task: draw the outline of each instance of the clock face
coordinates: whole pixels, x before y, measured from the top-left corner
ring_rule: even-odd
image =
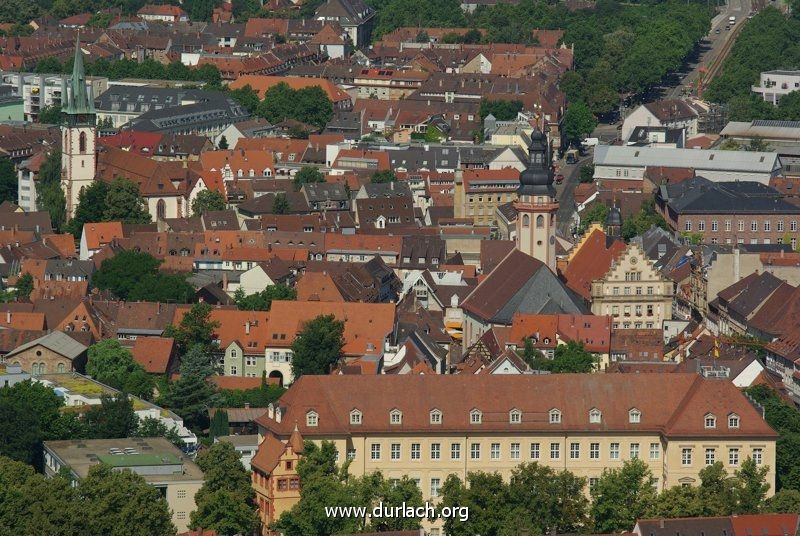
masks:
[[[633,264],[636,264],[638,260],[636,257],[631,257],[630,261],[632,265]]]

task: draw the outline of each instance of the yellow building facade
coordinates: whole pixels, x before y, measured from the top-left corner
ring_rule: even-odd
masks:
[[[497,472],[507,479],[517,465],[531,461],[559,470],[568,470],[587,480],[586,492],[605,469],[621,468],[624,462],[638,457],[650,467],[659,490],[678,485],[699,485],[699,472],[707,465],[720,460],[731,475],[748,456],[769,469],[767,476],[773,494],[775,481],[775,443],[777,435],[739,390],[728,380],[706,379],[696,374],[561,374],[529,376],[456,375],[446,376],[305,376],[296,381],[278,403],[258,423],[263,442],[258,454],[290,436],[296,424],[304,438],[317,442],[328,441],[335,443],[340,461],[351,460],[350,473],[356,476],[379,471],[389,480],[407,476],[418,483],[425,499],[435,502],[447,476],[453,474],[464,480],[471,471]],[[437,524],[425,528],[439,529]]]

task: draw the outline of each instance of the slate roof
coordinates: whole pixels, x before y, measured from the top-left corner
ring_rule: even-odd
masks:
[[[462,309],[485,321],[501,324],[510,325],[514,313],[569,314],[583,314],[588,312],[581,298],[565,286],[548,267],[538,260],[514,249],[478,286],[463,302]]]
[[[800,214],[800,207],[784,201],[780,192],[769,186],[757,182],[747,181],[713,182],[703,177],[695,177],[679,183],[660,186],[658,196],[666,201],[670,209],[680,214]]]
[[[40,345],[69,359],[75,359],[88,349],[84,346],[68,335],[60,331],[53,331],[53,332],[18,347],[6,355],[6,359]]]

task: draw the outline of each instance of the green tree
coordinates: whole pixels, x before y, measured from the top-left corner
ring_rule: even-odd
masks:
[[[428,34],[428,33],[423,30],[420,30],[417,34],[415,38],[415,42],[418,43],[428,43],[430,42],[430,38]]]
[[[210,407],[214,407],[218,399],[214,387],[207,379],[216,372],[216,366],[214,358],[203,344],[196,344],[182,357],[179,379],[169,384],[167,391],[162,398],[161,402],[183,418],[186,425],[195,430],[202,430],[208,427],[209,421],[207,412]]]
[[[779,491],[765,501],[764,511],[770,513],[800,513],[800,491],[793,489],[784,489]]]
[[[104,221],[121,221],[125,223],[141,224],[151,222],[151,217],[140,194],[138,185],[129,179],[122,177],[116,177],[109,185],[105,200],[105,209],[103,217]]]
[[[647,517],[671,518],[688,517],[699,517],[703,515],[704,510],[696,488],[689,486],[675,486],[661,492],[656,499],[651,511]]]
[[[766,421],[779,435],[776,446],[776,477],[778,490],[789,488],[800,490],[800,461],[796,454],[800,449],[800,413],[793,407],[787,404],[769,387],[765,385],[758,385],[746,389],[746,393],[763,407]]]
[[[0,455],[29,464],[41,466],[41,443],[43,435],[39,416],[30,408],[24,407],[20,404],[15,404],[11,401],[0,397]]]
[[[51,105],[45,107],[41,109],[38,115],[38,122],[44,124],[58,125],[62,123],[62,118],[61,107],[58,105]]]
[[[652,509],[656,499],[655,480],[647,465],[639,459],[634,459],[629,461],[625,461],[622,468],[610,470],[606,468],[591,491],[592,500],[591,513],[594,523],[594,530],[600,533],[620,532],[629,530]]]
[[[580,183],[591,183],[594,181],[593,177],[595,170],[594,164],[587,164],[580,167]]]
[[[227,150],[229,147],[228,142],[226,136],[222,135],[220,139],[218,145],[218,149],[223,150]]]
[[[61,174],[61,151],[52,151],[47,156],[39,171],[39,179],[36,185],[37,191],[37,201],[38,209],[47,211],[50,215],[51,222],[53,227],[56,231],[60,230],[64,224],[66,217],[66,202],[64,194],[60,184]]]
[[[218,408],[210,422],[209,435],[213,438],[230,435],[228,416],[227,411]]]
[[[101,464],[91,468],[87,477],[79,484],[78,493],[82,505],[81,510],[89,521],[89,534],[102,534],[112,536],[147,536],[174,535],[176,530],[171,520],[171,513],[166,501],[157,489],[146,482],[143,477],[131,471],[117,471],[106,465]]]
[[[735,472],[734,479],[736,483],[736,504],[734,513],[739,514],[754,514],[759,512],[765,500],[770,487],[766,480],[766,476],[769,470],[766,466],[758,466],[752,458],[748,457]]]
[[[585,350],[583,343],[575,341],[569,341],[568,343],[556,346],[553,359],[549,359],[545,358],[536,360],[534,368],[555,373],[585,373],[594,371],[599,361],[599,357]]]
[[[49,74],[60,73],[62,70],[62,66],[60,62],[57,57],[53,56],[48,56],[38,61],[35,68],[35,72],[39,74]]]
[[[604,226],[610,210],[605,203],[598,201],[593,204],[581,214],[581,229],[582,231],[588,228],[593,223],[599,223]]]
[[[135,361],[131,352],[126,348],[122,347],[117,339],[105,339],[89,347],[86,368],[87,373],[96,380],[121,390],[143,398],[151,398],[153,390],[153,380],[147,374],[141,365]]]
[[[730,515],[734,509],[735,503],[733,480],[729,478],[721,462],[717,462],[702,469],[699,474],[701,484],[697,490],[697,494],[699,502],[702,508],[702,515],[709,516],[721,516]]]
[[[186,352],[195,345],[199,345],[205,350],[209,352],[217,348],[213,341],[214,330],[219,327],[220,323],[211,319],[212,306],[206,303],[196,303],[186,312],[177,326],[168,325],[164,332],[164,336],[173,338],[180,353]]]
[[[530,337],[526,337],[524,340],[524,347],[521,356],[526,363],[532,368],[535,368],[540,361],[546,359],[543,353],[534,347],[534,343]]]
[[[624,220],[621,231],[623,237],[627,242],[634,237],[640,235],[655,225],[664,229],[669,229],[666,221],[655,211],[655,204],[653,198],[643,202],[640,211],[636,214]]]
[[[564,116],[563,123],[563,132],[568,142],[572,144],[578,144],[596,128],[597,122],[586,103],[582,101],[578,101],[570,104]]]
[[[290,207],[285,193],[282,192],[275,194],[272,207],[272,214],[278,215],[283,214],[288,214],[290,210]]]
[[[172,443],[179,448],[183,448],[185,443],[174,428],[170,429],[159,419],[151,417],[147,417],[139,420],[138,426],[132,436],[145,438],[152,437],[163,437],[167,439]]]
[[[90,429],[92,437],[99,439],[109,439],[131,437],[138,427],[138,420],[134,412],[132,400],[124,393],[120,393],[116,396],[102,395],[100,406],[94,406],[87,412],[85,417]]]
[[[297,300],[297,293],[295,289],[284,284],[269,285],[262,291],[246,296],[241,288],[237,290],[234,296],[234,300],[238,308],[244,310],[269,311],[273,300]]]
[[[296,337],[292,345],[293,356],[292,363],[292,369],[295,380],[305,374],[328,374],[333,366],[339,362],[344,344],[344,322],[338,320],[332,315],[321,315],[308,322]]]
[[[27,272],[25,272],[18,277],[15,287],[15,295],[17,299],[28,301],[33,290],[34,284],[33,278],[31,274]]]
[[[109,258],[103,260],[99,268],[93,275],[92,284],[102,290],[109,290],[117,297],[123,300],[127,300],[132,291],[139,281],[148,275],[157,273],[160,262],[150,254],[133,250],[124,250]]]
[[[179,274],[165,273],[158,271],[158,272],[145,275],[143,278],[136,282],[128,297],[132,301],[152,301],[176,303],[188,303],[194,299],[195,295],[195,289],[187,280],[187,274]]]
[[[0,455],[40,467],[42,452],[41,441],[49,439],[62,439],[53,433],[62,428],[58,423],[62,419],[60,411],[63,402],[53,390],[39,383],[34,383],[30,380],[7,387],[0,388]]]
[[[485,98],[481,100],[479,113],[482,121],[490,114],[500,121],[510,121],[516,119],[517,115],[523,108],[523,103],[518,100],[490,100]]]
[[[250,475],[244,468],[232,443],[223,441],[215,443],[207,450],[201,452],[196,461],[204,473],[205,482],[196,495],[197,509],[191,515],[190,527],[195,528],[204,528],[217,530],[221,534],[250,534],[258,527],[258,519],[253,503],[253,492],[250,482]]]
[[[377,171],[373,173],[371,177],[370,182],[374,184],[396,182],[397,178],[395,172],[392,170],[386,170],[382,171]]]
[[[85,223],[92,223],[105,221],[104,218],[106,207],[105,199],[108,193],[108,184],[102,181],[95,181],[89,186],[81,190],[74,217],[70,221],[67,225],[65,230],[73,234],[76,238],[80,238]]]
[[[224,196],[221,192],[206,189],[199,192],[192,202],[192,215],[195,217],[201,216],[205,213],[211,211],[218,211],[225,210],[226,206],[226,201]]]
[[[293,182],[295,191],[299,191],[304,184],[313,183],[325,183],[325,176],[320,172],[318,168],[313,166],[304,166],[293,176]]]
[[[578,533],[588,523],[588,501],[584,493],[586,481],[567,471],[557,471],[534,462],[524,463],[513,469],[509,485],[509,496],[514,512],[513,516],[519,523],[518,527],[540,534]]]
[[[17,202],[17,176],[14,165],[9,158],[5,157],[0,158],[0,202],[7,201],[15,203]]]

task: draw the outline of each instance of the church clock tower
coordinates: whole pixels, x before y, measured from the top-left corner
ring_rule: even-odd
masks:
[[[555,240],[556,216],[559,206],[556,196],[553,173],[550,164],[550,158],[546,136],[540,130],[534,130],[531,136],[528,167],[520,175],[520,186],[517,191],[518,198],[514,203],[517,215],[516,247],[521,251],[543,262],[555,273],[556,269]]]
[[[61,95],[63,120],[62,129],[62,163],[61,184],[66,200],[66,213],[68,219],[73,217],[78,204],[79,195],[82,189],[91,185],[95,178],[96,162],[95,152],[96,136],[96,115],[91,87],[87,90],[86,79],[79,37],[76,43],[73,71],[68,91],[66,78],[62,79]]]

